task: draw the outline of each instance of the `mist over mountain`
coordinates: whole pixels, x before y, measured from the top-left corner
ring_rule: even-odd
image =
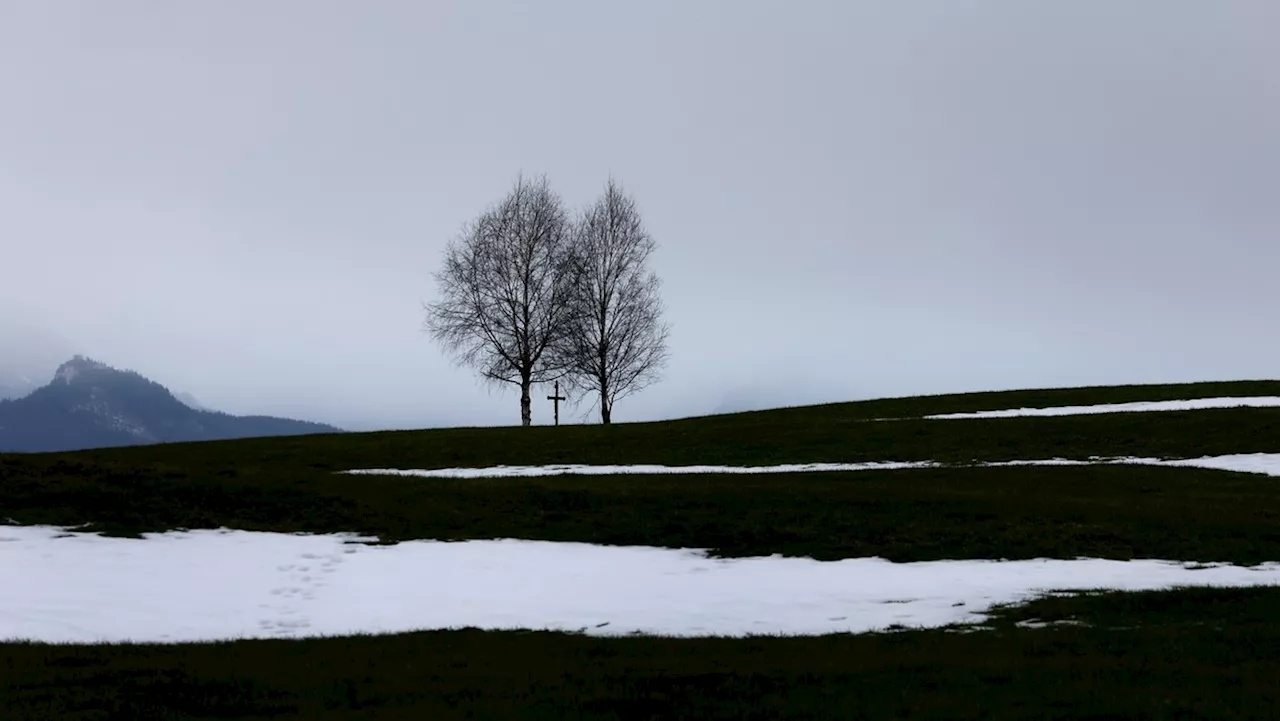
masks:
[[[33,381],[26,377],[15,374],[9,374],[0,374],[0,400],[5,400],[22,397],[35,389],[36,385]]]
[[[192,394],[185,392],[182,392],[175,394],[175,398],[185,405],[195,410],[208,411],[212,410],[199,402]]]
[[[235,416],[191,406],[196,399],[180,400],[163,386],[132,371],[120,370],[80,355],[58,366],[52,381],[15,399],[0,401],[0,452],[56,451],[173,442],[342,432],[337,428],[324,424],[264,416]]]
[[[23,318],[8,308],[0,308],[0,400],[17,398],[27,395],[41,385],[61,362],[76,352],[72,343],[33,320]]]

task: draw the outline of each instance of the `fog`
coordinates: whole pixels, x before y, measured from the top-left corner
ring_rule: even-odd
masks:
[[[1276,377],[1280,372],[1280,282],[1280,72],[1280,6],[1271,0],[1133,0],[1129,3],[926,0],[910,3],[725,1],[645,3],[277,0],[273,2],[44,1],[0,4],[0,365],[51,376],[60,356],[74,352],[141,373],[220,411],[296,416],[353,429],[519,423],[518,394],[484,387],[469,370],[454,367],[420,327],[445,243],[521,174],[545,174],[572,207],[592,201],[612,173],[635,197],[659,248],[652,262],[663,279],[672,358],[662,383],[617,404],[618,422],[877,396],[1003,388]],[[551,422],[550,403],[535,401],[534,423]]]

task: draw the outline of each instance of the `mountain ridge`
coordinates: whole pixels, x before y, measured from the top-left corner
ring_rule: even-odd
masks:
[[[189,406],[162,385],[131,370],[121,370],[79,354],[59,366],[50,382],[17,399],[0,400],[0,452],[43,452],[162,443],[343,432],[338,428],[325,424],[267,416],[238,416]]]

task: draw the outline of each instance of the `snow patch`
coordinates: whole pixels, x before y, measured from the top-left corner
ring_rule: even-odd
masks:
[[[0,584],[0,638],[56,642],[171,642],[397,632],[464,627],[579,631],[594,635],[653,634],[680,636],[809,635],[982,622],[992,606],[1020,602],[1049,591],[1100,589],[1146,590],[1183,586],[1251,586],[1280,584],[1280,563],[1247,568],[1223,564],[1204,566],[1157,560],[944,561],[898,564],[874,557],[828,562],[776,556],[726,560],[708,558],[703,551],[512,540],[454,542],[412,541],[391,546],[367,545],[352,535],[305,535],[216,530],[148,534],[144,539],[106,538],[60,528],[0,526],[0,568],[5,569],[5,583]]]
[[[520,478],[562,475],[647,475],[670,474],[758,474],[820,472],[843,472],[932,468],[943,467],[937,461],[917,462],[819,463],[763,466],[730,466],[708,465],[675,466],[653,465],[588,465],[580,464],[533,466],[497,466],[482,468],[406,469],[359,469],[339,471],[344,474],[398,476],[426,478],[492,478],[515,477]],[[969,464],[978,467],[1127,464],[1194,467],[1280,476],[1280,454],[1259,453],[1170,460],[1155,458],[1095,458],[1087,460],[1057,459],[1023,460]]]
[[[497,466],[481,468],[409,469],[360,469],[340,471],[345,474],[360,475],[388,475],[430,478],[465,478],[534,477],[561,475],[646,475],[669,474],[761,474],[905,469],[936,467],[940,464],[932,462],[869,462],[865,463],[816,463],[763,466],[729,466],[707,465],[674,466],[656,465],[605,465],[559,464],[539,466]]]
[[[1083,406],[1071,406],[1036,408],[1026,408],[960,413],[929,415],[922,418],[935,420],[1023,417],[1037,417],[1128,412],[1150,412],[1252,407],[1280,407],[1280,397],[1224,397],[1166,401],[1151,401]]]

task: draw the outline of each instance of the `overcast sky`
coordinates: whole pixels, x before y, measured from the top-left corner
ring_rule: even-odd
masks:
[[[673,331],[666,380],[617,406],[616,421],[691,415],[733,408],[978,389],[1280,377],[1280,4],[1272,0],[1091,0],[737,1],[223,0],[219,2],[0,0],[0,328],[0,364],[39,360],[51,375],[60,353],[79,352],[141,373],[223,411],[297,416],[357,428],[519,423],[518,394],[493,392],[450,363],[419,327],[443,248],[464,223],[508,190],[517,173],[545,174],[571,206],[589,203],[612,173],[635,197],[659,246],[655,258]],[[550,422],[549,402],[535,402],[534,423]]]

